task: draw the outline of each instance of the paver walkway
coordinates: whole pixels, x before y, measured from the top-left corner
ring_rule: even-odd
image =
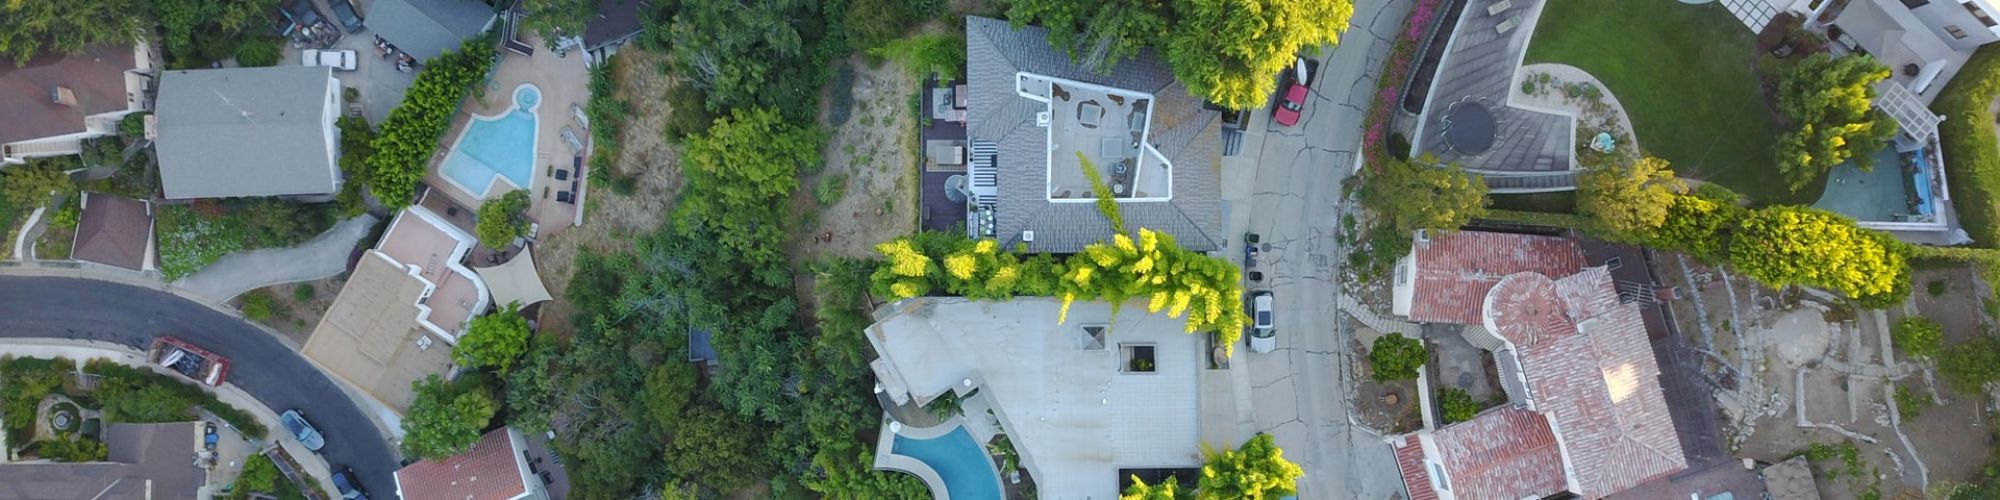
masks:
[[[1461,167],[1495,178],[1509,178],[1504,183],[1488,182],[1495,188],[1531,188],[1535,190],[1561,190],[1573,184],[1567,173],[1572,167],[1573,117],[1507,106],[1516,71],[1528,45],[1544,2],[1540,0],[1513,0],[1510,10],[1489,15],[1490,1],[1470,0],[1459,20],[1434,79],[1429,101],[1414,139],[1418,151],[1432,153],[1445,162],[1457,162]],[[1448,106],[1461,100],[1481,103],[1491,111],[1498,123],[1494,145],[1482,154],[1469,155],[1447,150],[1443,142],[1443,117]],[[1547,177],[1556,184],[1519,180],[1524,173],[1528,177]],[[1514,27],[1503,34],[1497,29],[1505,23]]]
[[[372,215],[366,214],[344,221],[304,244],[290,248],[257,250],[229,255],[193,274],[178,280],[174,284],[192,293],[203,295],[217,302],[223,302],[250,290],[281,284],[314,280],[335,275],[345,270],[348,258],[356,244],[367,235],[379,219]]]

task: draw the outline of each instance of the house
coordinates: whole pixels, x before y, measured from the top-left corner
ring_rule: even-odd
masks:
[[[1803,13],[1808,27],[1823,31],[1838,52],[1858,52],[1870,54],[1892,70],[1891,81],[1915,93],[1925,105],[1933,100],[1979,46],[2000,40],[2000,22],[1995,21],[1995,15],[2000,15],[2000,0],[1853,0],[1849,2],[1813,2],[1797,0],[1791,9]]]
[[[1128,230],[1142,227],[1171,234],[1181,246],[1199,252],[1223,247],[1218,171],[1222,148],[1220,114],[1174,79],[1166,62],[1147,49],[1104,72],[1072,61],[1067,53],[1046,43],[1047,30],[1033,26],[1014,31],[1005,20],[967,17],[967,132],[972,151],[968,171],[970,199],[966,228],[973,237],[996,238],[1007,248],[1024,243],[1031,252],[1072,253],[1106,238],[1113,230],[1095,205],[1094,177],[1110,189]]]
[[[1465,341],[1491,352],[1508,402],[1479,413],[1469,421],[1438,425],[1432,415],[1428,390],[1422,390],[1424,429],[1387,438],[1412,500],[1440,499],[1537,498],[1565,495],[1598,499],[1688,468],[1659,383],[1660,374],[1638,306],[1620,296],[1608,267],[1585,267],[1577,241],[1558,237],[1464,231],[1419,236],[1410,255],[1398,267],[1396,298],[1398,313],[1417,321],[1462,324]]]
[[[545,446],[531,442],[519,431],[509,427],[488,432],[466,452],[448,457],[422,460],[406,466],[394,473],[398,495],[404,500],[562,500],[567,494],[567,481],[561,466]]]
[[[152,55],[145,43],[133,46],[93,45],[76,54],[42,53],[18,67],[10,61],[0,64],[0,115],[7,118],[0,121],[0,163],[20,163],[30,157],[81,153],[81,139],[117,134],[120,121],[125,115],[148,108],[145,92],[152,81]]]
[[[979,302],[961,298],[921,297],[896,302],[878,310],[866,336],[880,357],[870,365],[884,394],[896,404],[922,406],[951,392],[961,398],[962,415],[936,427],[914,429],[892,422],[877,448],[876,467],[909,472],[925,479],[935,493],[946,491],[935,469],[920,459],[895,452],[911,440],[957,439],[984,463],[984,445],[1003,429],[1044,498],[1118,498],[1121,482],[1135,471],[1197,469],[1201,466],[1198,375],[1205,366],[1205,336],[1185,334],[1186,321],[1128,306],[1115,316],[1108,302],[1077,302],[1069,308],[1067,322],[1059,323],[1062,301],[1048,298],[1019,298],[1005,302]],[[952,497],[985,483],[987,466],[976,472],[953,472]],[[1178,477],[1193,480],[1192,471]]]
[[[652,3],[647,0],[599,0],[596,15],[587,21],[580,43],[588,56],[586,60],[591,65],[602,63],[620,48],[643,32],[642,9],[651,9]]]
[[[472,0],[376,0],[370,8],[369,27],[378,36],[419,60],[428,60],[448,50],[457,50],[464,40],[479,36],[492,27],[498,18],[494,9],[484,2]]]
[[[150,202],[97,193],[86,192],[81,195],[81,214],[77,223],[70,255],[73,259],[115,266],[136,271],[155,270],[154,258],[156,249],[152,236],[154,221]]]
[[[338,296],[310,335],[302,352],[332,375],[366,393],[392,410],[401,412],[414,400],[411,384],[433,374],[443,374],[451,369],[450,351],[471,318],[490,307],[489,292],[480,277],[460,264],[477,240],[422,207],[410,207],[395,217],[375,249],[364,252]]]
[[[21,499],[91,498],[112,499],[189,500],[206,497],[197,493],[207,480],[207,471],[195,465],[201,446],[202,428],[196,422],[140,424],[115,423],[106,426],[102,439],[108,450],[107,460],[83,463],[35,462],[0,464],[0,498]]]
[[[323,197],[337,192],[342,178],[337,164],[339,137],[335,122],[339,115],[341,84],[327,67],[281,66],[169,71],[162,75],[156,106],[157,128],[156,151],[164,198],[173,199],[280,196]]]

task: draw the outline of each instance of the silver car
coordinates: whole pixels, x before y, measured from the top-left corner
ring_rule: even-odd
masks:
[[[311,451],[319,451],[324,445],[324,439],[317,429],[308,422],[296,409],[284,411],[280,418],[282,426],[290,433],[304,446]]]
[[[1269,290],[1255,292],[1252,297],[1252,313],[1253,327],[1249,341],[1250,350],[1255,353],[1268,353],[1275,349],[1274,302],[1274,297]]]

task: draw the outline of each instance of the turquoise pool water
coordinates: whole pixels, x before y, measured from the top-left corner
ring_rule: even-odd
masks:
[[[992,462],[980,444],[961,426],[944,435],[929,439],[917,439],[898,434],[894,436],[892,452],[917,459],[933,469],[943,481],[952,500],[1001,500],[1002,490]]]
[[[514,106],[497,117],[474,117],[442,165],[441,174],[465,191],[481,198],[506,191],[505,187],[489,194],[488,190],[496,177],[504,177],[517,188],[526,189],[531,186],[536,144],[537,118],[534,111],[539,104],[539,90],[525,83],[514,91]]]

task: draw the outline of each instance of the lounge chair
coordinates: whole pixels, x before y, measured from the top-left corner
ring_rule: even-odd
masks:
[[[569,191],[558,191],[556,194],[556,201],[564,203],[573,203],[572,193]]]
[[[578,138],[571,127],[565,125],[561,132],[561,137],[575,152],[580,153],[584,151],[584,145]]]
[[[1502,21],[1495,28],[1496,32],[1501,35],[1505,35],[1518,26],[1515,19],[1510,18]],[[568,134],[567,129],[565,129],[565,134]]]
[[[1488,9],[1489,16],[1496,16],[1512,8],[1511,0],[1500,0],[1490,5]]]
[[[569,180],[569,170],[565,169],[554,170],[554,179],[558,181]]]

